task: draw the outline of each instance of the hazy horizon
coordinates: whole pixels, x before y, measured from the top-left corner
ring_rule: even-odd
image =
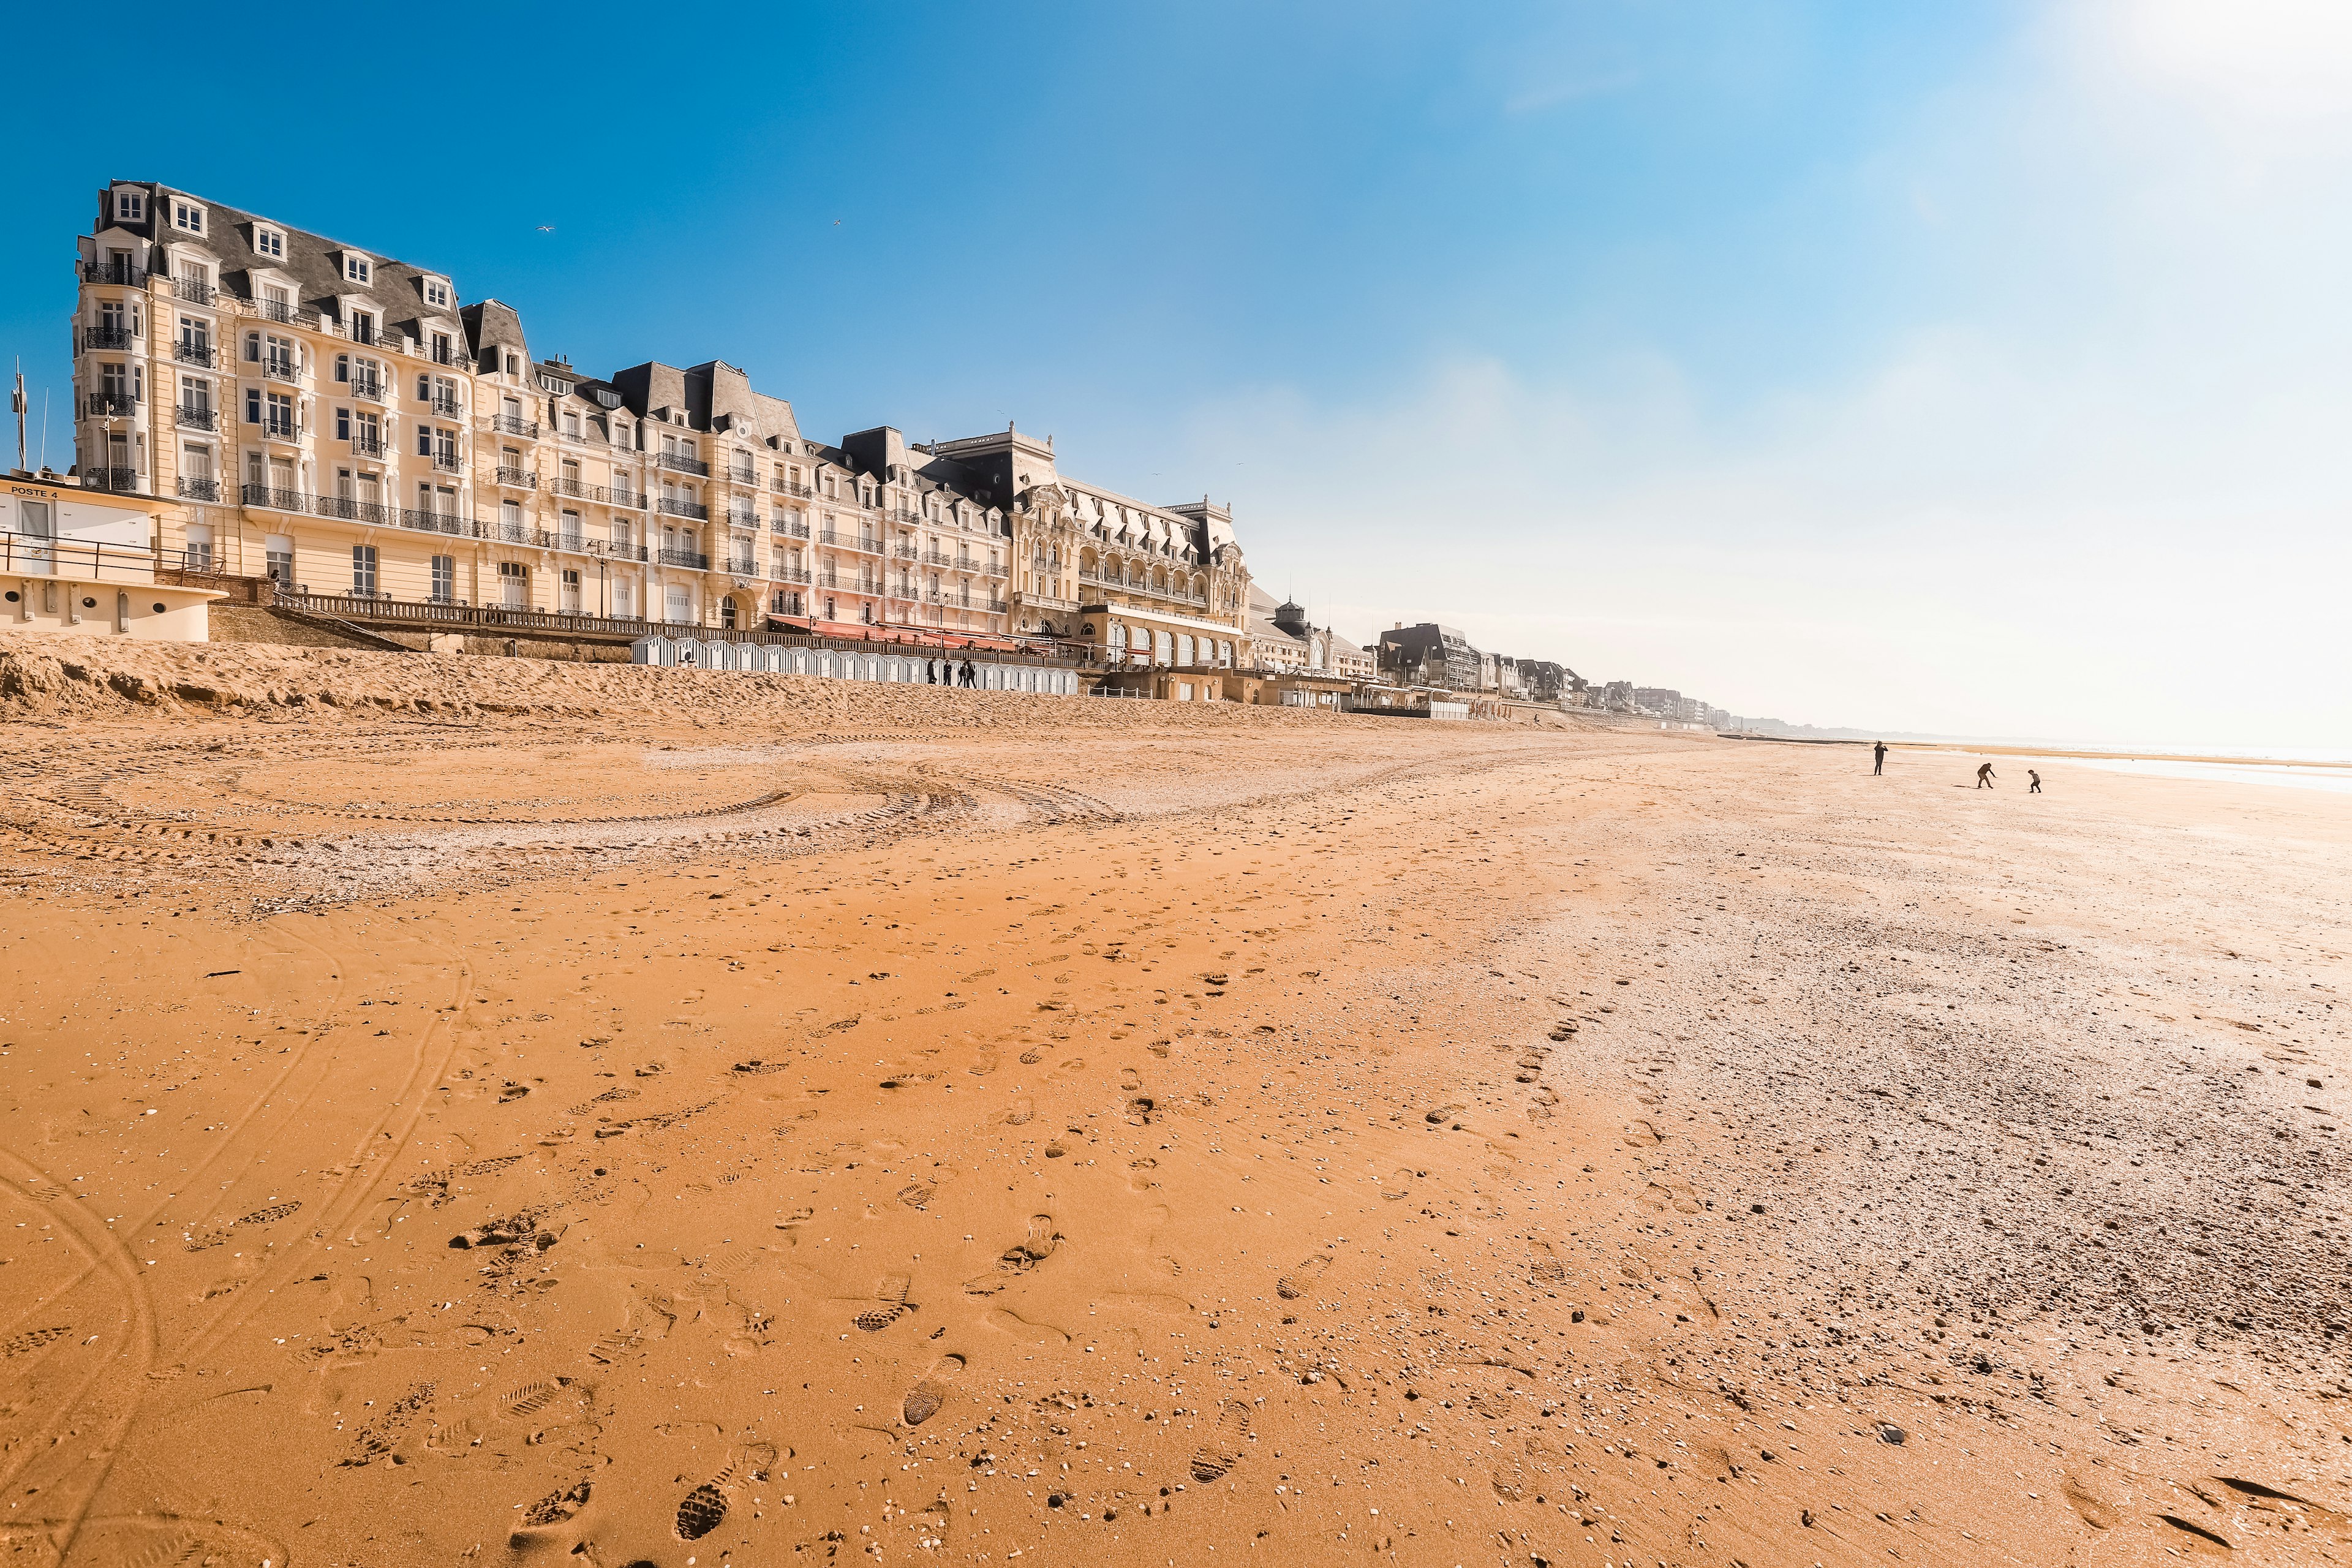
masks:
[[[462,296],[513,303],[538,351],[593,367],[727,358],[825,437],[887,421],[919,441],[1004,426],[1053,433],[1070,473],[1145,499],[1228,500],[1256,581],[1360,640],[1399,620],[1455,624],[1481,645],[1801,724],[2179,748],[2352,746],[2352,699],[2341,682],[2352,314],[2342,286],[2352,203],[2352,9],[2295,0],[2086,2],[1923,12],[1799,4],[1705,13],[1633,5],[1143,11],[781,8],[730,23],[725,48],[591,9],[553,28],[505,12],[469,19],[465,59],[509,62],[532,83],[511,107],[460,66],[404,73],[384,123],[436,125],[425,152],[355,153],[337,64],[380,54],[376,30],[327,16],[273,62],[294,95],[271,135],[202,96],[171,116],[90,114],[76,72],[29,76],[19,121],[73,127],[0,174],[15,220],[0,239],[0,346],[52,400],[47,459],[67,464],[71,245],[108,178],[152,178],[454,273]],[[210,17],[141,5],[110,17],[156,60],[217,61]],[[26,58],[86,55],[89,29],[51,10],[19,26]]]

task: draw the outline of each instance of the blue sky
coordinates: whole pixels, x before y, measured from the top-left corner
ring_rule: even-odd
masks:
[[[0,170],[0,347],[64,401],[71,241],[106,178],[153,177],[452,272],[463,294],[514,303],[538,348],[593,367],[725,357],[824,436],[889,421],[920,440],[1003,426],[1054,432],[1066,469],[1147,498],[1228,500],[1259,578],[1360,639],[1399,619],[1444,618],[1487,645],[1812,722],[2116,740],[2352,747],[2352,698],[2345,694],[2347,254],[2352,44],[2340,7],[2287,0],[2135,4],[782,7],[740,18],[484,7],[414,43],[331,12],[232,62],[205,14],[132,5],[107,24],[147,61],[277,81],[274,132],[251,91],[187,94],[170,113],[92,113],[82,72],[33,79],[18,122],[56,127]],[[86,58],[88,22],[51,9],[19,25],[26,58]]]

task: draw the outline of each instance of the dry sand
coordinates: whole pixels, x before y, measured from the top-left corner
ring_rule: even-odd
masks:
[[[192,650],[0,642],[7,810],[0,839],[0,1534],[9,1563],[2068,1563],[2339,1562],[2351,1555],[2345,1030],[2352,803],[2328,795],[2052,769],[2049,795],[1968,790],[1960,756],[1902,752],[1881,780],[1843,749],[860,687],[777,678],[252,648]]]

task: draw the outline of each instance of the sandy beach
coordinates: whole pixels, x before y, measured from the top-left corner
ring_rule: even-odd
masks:
[[[2352,1555],[2352,1226],[2347,1226],[2352,800],[2050,766],[2046,795],[1967,789],[1973,756],[1903,748],[1875,779],[1862,751],[1554,726],[1459,724],[499,659],[0,640],[0,1537],[8,1564],[806,1563],[2065,1564],[2341,1563]]]

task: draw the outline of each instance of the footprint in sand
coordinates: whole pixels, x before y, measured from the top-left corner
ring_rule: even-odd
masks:
[[[1555,1286],[1566,1283],[1566,1269],[1549,1242],[1536,1240],[1529,1243],[1529,1277],[1532,1282],[1541,1286]]]
[[[911,1283],[907,1276],[893,1275],[883,1278],[877,1290],[877,1305],[859,1312],[853,1321],[856,1328],[873,1333],[887,1327],[914,1308],[906,1299]]]
[[[1034,1102],[1026,1098],[1014,1100],[1012,1108],[1004,1114],[1003,1121],[1007,1126],[1024,1126],[1034,1118]]]
[[[592,1494],[592,1482],[583,1479],[571,1487],[550,1493],[523,1510],[520,1525],[510,1533],[509,1545],[513,1549],[521,1550],[531,1545],[544,1534],[573,1519],[587,1505]]]
[[[1223,1477],[1240,1461],[1243,1445],[1248,1440],[1251,1422],[1249,1406],[1240,1400],[1227,1401],[1220,1409],[1213,1432],[1196,1449],[1191,1462],[1191,1473],[1195,1482],[1209,1483]]]
[[[1409,1195],[1413,1174],[1412,1171],[1400,1168],[1381,1184],[1381,1194],[1383,1199],[1391,1201],[1402,1200]]]
[[[1050,1215],[1032,1215],[1024,1240],[1003,1252],[998,1263],[999,1274],[981,1277],[966,1283],[964,1289],[971,1293],[983,1295],[992,1294],[1002,1289],[1006,1282],[1003,1275],[1026,1273],[1052,1254],[1061,1238],[1054,1229],[1054,1220]]]
[[[1034,1049],[1031,1049],[1022,1053],[1018,1059],[1023,1065],[1034,1065],[1043,1060],[1043,1052]]]
[[[722,1521],[728,1513],[730,1493],[743,1481],[764,1481],[768,1466],[773,1463],[777,1450],[764,1443],[750,1443],[739,1448],[733,1460],[715,1476],[694,1489],[678,1506],[674,1528],[680,1540],[695,1541],[710,1532]]]
[[[1153,1097],[1147,1095],[1136,1095],[1129,1100],[1126,1109],[1128,1125],[1150,1125],[1156,1106],[1156,1102]]]
[[[922,1210],[936,1190],[933,1184],[922,1183],[915,1183],[900,1189],[897,1195],[899,1201],[912,1208]]]
[[[965,1358],[956,1353],[940,1357],[927,1374],[910,1388],[904,1399],[902,1415],[906,1425],[912,1426],[920,1425],[942,1408],[952,1393],[950,1385],[965,1365]]]
[[[1150,1190],[1159,1184],[1149,1173],[1157,1167],[1156,1158],[1146,1156],[1129,1163],[1129,1183],[1131,1190],[1139,1193]]]
[[[1276,1285],[1278,1296],[1286,1300],[1297,1300],[1319,1279],[1333,1262],[1329,1255],[1318,1254],[1311,1256],[1289,1273],[1277,1279]]]
[[[1626,1145],[1633,1147],[1654,1146],[1663,1142],[1663,1137],[1652,1123],[1644,1120],[1635,1120],[1628,1124],[1623,1134],[1623,1141]]]
[[[1703,1205],[1689,1184],[1680,1177],[1668,1176],[1649,1183],[1636,1199],[1641,1207],[1654,1213],[1662,1213],[1670,1208],[1682,1214],[1690,1215],[1702,1212]]]
[[[19,1333],[0,1342],[0,1356],[11,1357],[27,1353],[70,1333],[70,1326],[47,1326]]]

